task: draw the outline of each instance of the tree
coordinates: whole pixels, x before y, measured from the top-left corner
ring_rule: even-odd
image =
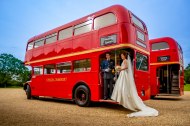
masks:
[[[0,54],[0,87],[13,86],[20,86],[25,82],[28,80],[29,80],[30,74],[30,73],[27,67],[24,66],[22,61],[14,57],[13,55],[4,53],[2,54]]]
[[[185,82],[189,84],[190,84],[190,62],[187,67],[186,66],[184,73],[185,71],[185,77],[184,75],[185,79]]]

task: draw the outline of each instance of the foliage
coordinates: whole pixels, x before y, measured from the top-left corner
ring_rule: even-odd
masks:
[[[185,75],[184,78],[185,76],[185,81],[186,83],[190,83],[190,62],[187,67],[186,66],[184,73],[185,71]]]
[[[185,86],[184,84],[184,91],[190,91],[190,84],[186,84]]]
[[[13,55],[4,53],[2,54],[0,54],[0,87],[15,86],[20,86],[25,82],[28,80],[29,80],[30,74],[30,70],[29,72],[28,68],[23,65],[22,61],[14,57]]]

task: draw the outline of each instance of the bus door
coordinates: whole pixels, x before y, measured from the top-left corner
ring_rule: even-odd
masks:
[[[101,87],[100,90],[101,93],[100,94],[101,100],[104,96],[103,97],[104,94],[104,80],[103,75],[104,77],[104,72],[102,70],[101,66],[103,62],[106,58],[106,54],[108,52],[106,52],[102,54],[101,54],[99,58],[100,64],[100,68],[99,79]],[[116,61],[120,59],[118,54],[120,53],[116,50],[111,50],[113,51],[109,51],[111,57],[109,57],[113,60],[114,60],[115,65],[120,65],[120,61],[117,61],[119,62]],[[111,72],[114,74],[113,83],[113,87],[114,87],[116,80],[116,79],[118,76],[118,74],[114,71]],[[108,93],[109,95],[109,91],[108,89]],[[109,89],[109,84],[108,87]]]
[[[177,94],[181,93],[179,91],[180,84],[179,86],[179,70],[178,72],[179,67],[175,65],[165,65],[167,66],[163,66],[156,70],[159,71],[158,77],[159,77],[160,86],[159,91],[160,95],[161,93],[170,94]]]
[[[108,52],[111,54],[111,59],[114,60],[115,64],[115,66],[119,65],[120,67],[122,63],[122,60],[120,56],[120,55],[122,51],[126,51],[129,52],[130,56],[132,61],[131,60],[133,67],[134,65],[134,61],[133,63],[134,55],[134,50],[130,48],[123,48],[119,49],[116,49]],[[103,73],[100,69],[99,80],[100,78],[101,88],[102,86],[101,90],[102,94],[101,93],[101,98],[103,98],[103,86],[104,84]],[[114,75],[113,81],[113,85],[115,85],[116,82],[118,77],[119,77],[119,73],[114,70],[112,71]],[[99,61],[100,59],[100,63],[101,65],[102,61],[106,59],[105,55],[107,54],[105,53],[104,53],[98,58],[100,58]],[[109,89],[108,91],[109,94]],[[109,88],[109,86],[107,87]]]
[[[180,85],[181,81],[180,83],[181,79],[179,78],[181,78],[180,73],[180,65],[178,64],[172,64],[174,65],[170,65],[171,72],[170,70],[171,78],[171,94],[178,94],[179,96],[180,92],[180,87],[181,89]]]
[[[157,69],[158,74],[157,78],[160,80],[158,80],[160,84],[159,87],[159,93],[169,93],[167,89],[168,85],[168,79],[169,75],[168,77],[168,71],[167,66],[162,66],[164,67],[161,67]]]

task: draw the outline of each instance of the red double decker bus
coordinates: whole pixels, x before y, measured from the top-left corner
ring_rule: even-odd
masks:
[[[111,57],[118,65],[120,61],[119,55],[122,50],[125,50],[129,52],[133,63],[135,80],[139,96],[144,100],[149,99],[150,95],[149,76],[149,48],[148,33],[145,23],[124,7],[119,5],[114,5],[69,23],[39,35],[35,36],[28,40],[25,58],[25,64],[32,67],[32,80],[24,85],[24,90],[26,90],[28,100],[32,97],[45,96],[68,99],[73,99],[80,106],[88,106],[91,101],[101,101],[103,98],[103,84],[100,65],[105,56],[106,52],[111,52]]]
[[[150,73],[151,96],[153,97],[157,95],[163,95],[161,96],[167,95],[171,96],[171,95],[175,96],[179,96],[184,94],[184,71],[183,58],[183,54],[181,46],[173,39],[168,37],[162,37],[164,38],[159,38],[150,40],[150,50],[151,48],[150,55]]]

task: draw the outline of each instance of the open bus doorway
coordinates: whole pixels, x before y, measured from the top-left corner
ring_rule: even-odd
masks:
[[[157,69],[157,80],[158,78],[157,82],[159,87],[159,95],[164,94],[180,95],[180,88],[179,75],[180,77],[179,72],[179,65],[177,64],[171,64],[173,65],[168,65],[162,66]]]
[[[122,61],[121,57],[120,56],[120,55],[122,51],[126,51],[128,52],[131,59],[132,64],[133,64],[134,52],[134,50],[130,48],[120,48],[122,49],[118,49],[107,51],[104,53],[100,55],[99,59],[100,65],[100,72],[99,76],[100,74],[99,79],[100,77],[101,91],[102,92],[101,99],[105,98],[104,97],[104,81],[103,74],[104,74],[101,67],[101,63],[104,62],[102,61],[106,59],[106,53],[107,53],[109,52],[111,56],[111,59],[114,60],[115,64],[115,66],[117,65],[121,65]],[[112,70],[113,76],[114,74],[113,83],[113,89],[114,87],[116,82],[119,75],[118,76],[118,72],[117,74],[115,70],[116,69]],[[110,93],[108,88],[108,94]],[[109,84],[108,87],[109,89]]]

